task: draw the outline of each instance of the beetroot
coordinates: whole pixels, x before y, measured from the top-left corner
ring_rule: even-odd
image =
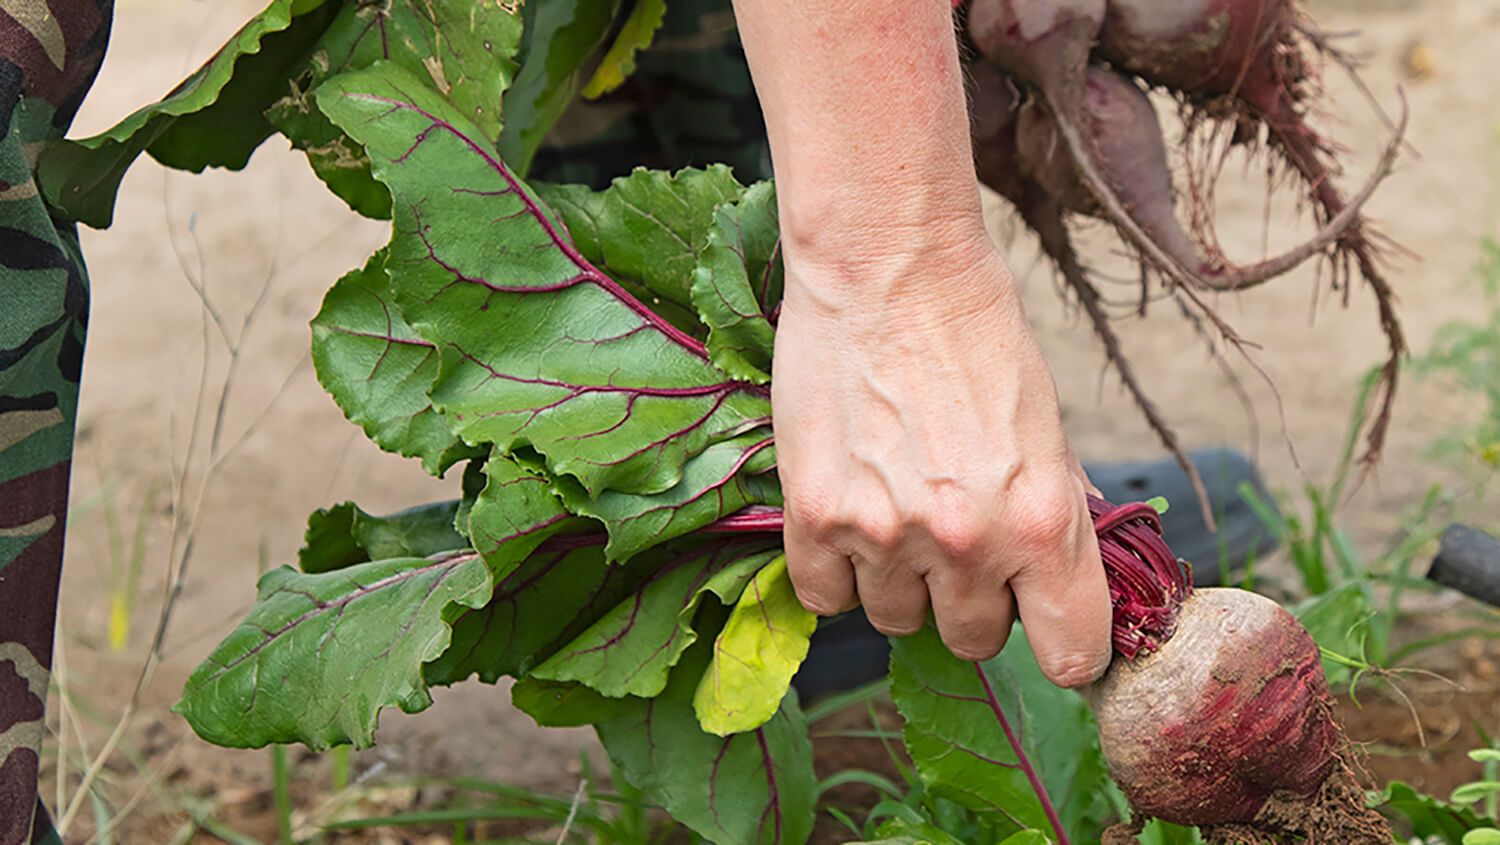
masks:
[[[1316,237],[1282,254],[1242,268],[1231,265],[1215,254],[1204,257],[1177,218],[1165,143],[1154,108],[1145,92],[1131,80],[1104,68],[1090,66],[1086,71],[1082,113],[1085,141],[1096,160],[1094,169],[1144,235],[1206,286],[1225,290],[1249,287],[1282,275],[1337,241],[1356,220],[1359,208],[1373,193],[1384,174],[1384,167],[1376,171],[1355,201],[1347,205]],[[1039,101],[1022,107],[1016,128],[1018,164],[1071,212],[1108,218],[1095,195],[1079,178],[1080,169],[1063,145],[1054,112]]]
[[[1177,91],[1221,96],[1237,90],[1267,90],[1282,83],[1276,78],[1284,73],[1296,77],[1284,81],[1290,83],[1306,75],[1301,63],[1278,71],[1270,60],[1283,45],[1292,24],[1293,10],[1289,0],[1110,0],[1097,47],[1099,56],[1119,67]]]
[[[1382,817],[1366,807],[1347,760],[1349,756],[1323,672],[1319,648],[1295,617],[1267,598],[1237,589],[1192,590],[1189,570],[1174,560],[1161,538],[1159,516],[1147,505],[1115,507],[1092,497],[1090,502],[1113,599],[1116,658],[1106,675],[1089,690],[1109,771],[1136,811],[1135,830],[1149,817],[1203,828],[1210,842],[1272,842],[1289,835],[1321,843],[1389,843],[1392,837]],[[1116,830],[1111,841],[1129,840],[1125,830]]]
[[[1292,0],[1110,0],[1100,32],[1097,55],[1118,67],[1178,93],[1201,115],[1233,123],[1235,141],[1252,142],[1264,126],[1267,143],[1300,176],[1323,224],[1340,229],[1328,259],[1339,285],[1352,263],[1376,295],[1382,328],[1387,336],[1389,354],[1382,370],[1383,396],[1381,408],[1367,436],[1367,460],[1377,454],[1383,442],[1405,340],[1394,311],[1394,293],[1379,267],[1375,239],[1362,216],[1345,214],[1363,201],[1350,202],[1335,185],[1336,166],[1330,146],[1306,121],[1306,104],[1317,95],[1317,81],[1303,50],[1324,48],[1323,36],[1298,14]],[[1404,127],[1404,120],[1377,176],[1388,168]]]
[[[1037,119],[1032,112],[1039,104],[1021,105],[1019,88],[1014,79],[985,60],[970,60],[965,68],[970,106],[971,135],[978,179],[1014,204],[1026,225],[1036,233],[1046,254],[1055,263],[1068,288],[1074,292],[1104,346],[1105,353],[1150,424],[1186,473],[1201,503],[1207,501],[1207,494],[1195,465],[1188,459],[1171,428],[1142,388],[1126,358],[1120,342],[1109,321],[1099,293],[1090,282],[1074,248],[1064,220],[1065,199],[1026,172],[1018,146],[1020,136],[1035,139],[1037,130],[1021,130],[1020,123]],[[1209,525],[1213,525],[1212,514],[1204,510]]]
[[[1307,122],[1306,115],[1319,90],[1310,57],[1322,54],[1348,66],[1290,0],[971,0],[959,10],[961,31],[969,40],[975,152],[981,179],[1015,204],[1087,312],[1117,369],[1163,442],[1176,452],[1174,436],[1138,387],[1106,321],[1096,284],[1074,256],[1064,221],[1069,213],[1107,219],[1141,259],[1142,287],[1139,308],[1144,313],[1152,273],[1162,278],[1171,294],[1212,344],[1242,347],[1241,339],[1208,302],[1206,292],[1244,289],[1278,277],[1315,255],[1326,262],[1334,288],[1348,293],[1355,272],[1373,289],[1389,351],[1375,392],[1362,462],[1372,464],[1383,447],[1406,341],[1396,315],[1394,293],[1380,266],[1376,235],[1360,210],[1393,166],[1405,127],[1404,115],[1372,176],[1351,199],[1334,182],[1339,169],[1331,147]],[[1159,86],[1175,94],[1185,111],[1188,146],[1195,132],[1227,130],[1231,144],[1263,145],[1295,172],[1320,228],[1315,236],[1285,253],[1243,266],[1232,263],[1221,251],[1212,218],[1212,185],[1223,160],[1203,162],[1209,169],[1184,180],[1192,188],[1190,230],[1178,219],[1171,166],[1153,107],[1138,83]],[[1002,73],[1008,93],[984,96],[990,67]],[[1003,118],[986,113],[1004,108]]]

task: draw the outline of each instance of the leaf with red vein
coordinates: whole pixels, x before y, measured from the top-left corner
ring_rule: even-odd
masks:
[[[389,267],[399,308],[414,328],[442,351],[439,375],[429,395],[459,435],[469,442],[492,442],[506,449],[527,443],[546,457],[551,472],[575,476],[592,495],[608,488],[648,494],[670,489],[680,480],[685,459],[769,416],[769,392],[763,387],[730,379],[710,362],[702,344],[662,319],[581,256],[555,217],[506,167],[463,115],[402,69],[380,62],[368,70],[335,77],[318,90],[318,107],[367,148],[378,178],[393,192],[395,208]]]
[[[467,549],[469,543],[454,527],[455,515],[459,505],[457,499],[418,506],[382,516],[371,515],[350,501],[313,512],[309,517],[303,545],[298,552],[298,566],[304,573],[326,572],[374,559],[381,560],[403,557],[426,557],[445,552]]]
[[[497,579],[505,577],[546,539],[564,530],[577,530],[584,521],[573,518],[553,491],[551,480],[523,466],[510,456],[494,453],[483,467],[487,482],[476,498],[468,516],[469,535],[473,548],[483,555]]]
[[[596,732],[609,753],[616,772],[669,812],[672,817],[718,845],[802,845],[813,827],[817,791],[807,727],[794,692],[788,693],[776,715],[759,729],[722,738],[702,731],[692,709],[692,696],[707,663],[711,641],[706,638],[689,650],[672,673],[666,689],[656,699],[625,698],[614,714],[596,724]]]
[[[781,492],[775,476],[769,472],[774,466],[775,457],[769,428],[758,428],[733,439],[712,445],[686,462],[681,480],[671,489],[649,496],[608,490],[592,498],[575,485],[560,484],[564,504],[575,513],[593,517],[605,523],[610,539],[606,551],[612,560],[628,559],[641,551],[704,526],[752,504],[781,504]]]
[[[775,541],[753,536],[685,539],[648,550],[623,564],[607,564],[603,550],[605,535],[598,531],[579,533],[554,534],[497,584],[492,599],[481,608],[464,611],[453,623],[454,635],[450,648],[424,668],[429,684],[452,684],[477,674],[482,682],[493,683],[503,676],[520,677],[586,632],[590,626],[664,571],[707,555],[706,544],[726,554],[752,554],[766,549]]]
[[[373,442],[385,450],[409,457],[420,457],[425,470],[439,475],[455,462],[477,452],[454,437],[442,415],[434,410],[427,393],[438,373],[438,353],[434,344],[421,338],[403,318],[391,299],[385,267],[386,250],[380,250],[361,268],[344,275],[326,294],[321,309],[312,322],[312,357],[318,378],[350,421],[360,425]]]
[[[578,681],[610,697],[658,695],[666,685],[669,670],[698,636],[693,624],[702,598],[711,592],[724,605],[733,604],[756,573],[780,552],[772,540],[746,549],[744,542],[717,542],[675,560],[655,572],[648,582],[594,623],[591,627],[529,673],[535,678],[557,681]]]
[[[476,3],[471,0],[395,0],[381,3],[346,2],[310,52],[304,68],[291,74],[291,85],[281,84],[285,95],[266,110],[266,117],[296,148],[305,152],[316,175],[354,210],[369,217],[389,218],[391,203],[388,191],[373,179],[363,150],[315,108],[313,91],[332,75],[364,68],[378,60],[391,60],[446,93],[447,98],[493,142],[501,130],[501,97],[517,71],[513,58],[519,47],[522,23],[516,8],[497,3]]]
[[[1027,775],[1028,762],[1017,756],[994,712],[996,703],[1008,713],[1010,725],[1036,725],[1033,715],[1017,709],[1016,681],[1004,659],[998,658],[979,664],[957,659],[943,644],[937,632],[929,627],[907,637],[892,638],[891,671],[891,696],[905,722],[904,735],[906,746],[925,784],[935,793],[974,809],[1002,814],[1025,828],[1050,829],[1047,814]]]
[[[519,676],[584,630],[596,618],[628,594],[628,590],[647,576],[629,566],[609,566],[603,556],[603,533],[582,540],[580,546],[555,545],[539,549],[496,584],[492,597],[482,607],[464,611],[453,620],[453,637],[449,648],[424,667],[424,676],[431,685],[449,685],[477,675],[482,682],[494,683],[502,676]]]
[[[551,204],[555,198],[563,201],[554,204],[582,255],[616,280],[633,280],[655,296],[690,309],[694,302],[691,294],[698,254],[707,244],[710,232],[715,228],[716,209],[738,200],[745,191],[726,165],[716,164],[705,170],[689,168],[671,174],[661,171],[637,169],[627,176],[616,178],[607,190],[580,196],[575,186],[538,187],[538,193]]]
[[[710,331],[706,344],[713,361],[733,376],[761,383],[769,382],[775,330],[769,318],[781,301],[784,279],[779,247],[780,235],[774,186],[768,181],[751,186],[737,203],[721,207],[715,214],[714,226],[700,255],[692,291],[693,302]]]
[[[447,619],[450,606],[480,606],[492,592],[489,570],[477,554],[469,553],[438,559],[408,558],[365,563],[322,574],[304,574],[284,566],[268,573],[259,581],[257,601],[248,616],[189,677],[181,701],[174,707],[204,740],[227,747],[258,747],[273,743],[301,742],[319,751],[340,743],[371,746],[380,709],[395,704],[410,714],[431,704],[421,665],[447,648],[451,633]]]
[[[695,712],[703,729],[720,736],[755,729],[774,716],[808,650],[811,636],[817,624],[817,616],[803,607],[792,586],[784,553],[759,571],[740,595],[726,623],[714,641],[713,657],[697,688],[694,699]]]

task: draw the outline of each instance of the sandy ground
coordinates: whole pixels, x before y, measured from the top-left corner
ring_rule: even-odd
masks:
[[[62,678],[83,709],[111,723],[129,694],[151,636],[172,551],[173,518],[194,528],[191,569],[156,672],[129,735],[183,791],[217,791],[227,803],[263,793],[269,779],[267,754],[209,749],[167,711],[190,670],[247,610],[259,569],[293,559],[308,511],[350,497],[376,512],[445,497],[453,487],[371,447],[318,387],[307,363],[308,324],[329,284],[385,239],[385,226],[356,218],[321,188],[302,159],[273,138],[242,173],[171,174],[143,159],[124,182],[113,229],[83,235],[95,287],[74,485],[79,509],[68,548],[60,624]],[[1388,110],[1399,110],[1396,86],[1403,85],[1412,115],[1410,140],[1421,156],[1406,156],[1369,208],[1384,230],[1418,258],[1395,257],[1391,271],[1412,349],[1425,350],[1439,325],[1483,313],[1472,275],[1481,236],[1494,233],[1495,152],[1500,68],[1491,58],[1500,33],[1500,2],[1489,0],[1321,1],[1311,7],[1327,30],[1360,30],[1349,43],[1367,57],[1365,80]],[[1310,267],[1261,290],[1219,300],[1216,307],[1259,349],[1252,354],[1279,394],[1285,433],[1272,389],[1242,360],[1233,363],[1258,410],[1258,431],[1202,344],[1168,306],[1119,326],[1144,382],[1189,446],[1224,443],[1255,452],[1273,486],[1288,491],[1327,477],[1337,457],[1359,376],[1384,353],[1369,292],[1356,288],[1346,309],[1332,301]],[[391,771],[469,774],[568,791],[577,752],[592,742],[585,731],[539,731],[510,709],[505,691],[475,683],[436,693],[436,706],[416,718],[386,713],[377,750],[361,756],[361,767],[382,759]],[[92,134],[168,89],[257,7],[244,1],[121,0],[108,62],[74,129]],[[1058,375],[1066,422],[1086,462],[1155,456],[1161,448],[1112,376],[1086,326],[1062,305],[1031,243],[1019,238],[1011,248],[1029,312]],[[1429,483],[1454,479],[1422,454],[1438,433],[1478,408],[1478,399],[1407,379],[1382,468],[1346,507],[1343,517],[1364,550],[1378,551]],[[1253,165],[1220,187],[1220,233],[1231,255],[1248,260],[1291,236],[1262,222],[1293,218],[1289,202],[1265,208],[1264,173]],[[147,555],[128,648],[113,654],[107,647],[111,553],[100,493],[111,495],[125,535],[146,519]],[[1347,185],[1362,180],[1386,132],[1341,72],[1328,71],[1327,126],[1350,149]],[[199,494],[219,391],[228,363],[224,335],[239,343],[238,364],[224,410],[218,459],[205,495]],[[209,324],[188,279],[200,281],[225,328]],[[1412,78],[1408,58],[1415,43],[1432,59],[1429,76]],[[174,479],[192,459],[178,506],[168,507]],[[207,386],[197,438],[191,436],[199,383]],[[85,715],[85,738],[96,749],[104,732]],[[138,811],[143,826],[158,812],[146,800]],[[265,298],[248,327],[244,319],[263,290]],[[1009,230],[997,206],[996,232]]]

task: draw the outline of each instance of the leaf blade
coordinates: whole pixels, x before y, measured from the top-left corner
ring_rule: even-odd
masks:
[[[748,550],[736,541],[722,541],[695,549],[657,568],[642,587],[601,617],[591,627],[528,673],[539,680],[580,682],[611,698],[633,695],[648,698],[659,694],[667,685],[669,670],[699,637],[693,623],[701,600],[711,593],[725,603],[734,602],[759,570],[778,554],[763,543]]]
[[[785,554],[780,554],[758,572],[743,592],[714,643],[713,656],[694,694],[694,708],[703,730],[721,736],[748,731],[762,725],[775,714],[806,654],[818,618],[800,604],[789,578]]]
[[[261,577],[256,605],[248,616],[191,675],[175,708],[204,740],[227,747],[259,747],[267,744],[299,741],[316,750],[344,743],[371,746],[379,711],[390,704],[414,713],[432,702],[421,674],[421,663],[443,652],[451,636],[447,615],[450,604],[472,607],[483,604],[492,584],[488,569],[476,554],[435,559],[400,559],[360,564],[333,572],[307,575],[283,566]]]
[[[395,66],[378,64],[369,70],[337,77],[320,89],[318,106],[365,145],[376,165],[376,174],[398,197],[390,267],[399,308],[420,335],[439,345],[443,357],[430,397],[458,434],[468,442],[493,442],[508,449],[525,442],[547,458],[549,472],[575,476],[592,494],[608,488],[650,493],[668,489],[680,481],[684,460],[708,446],[769,419],[769,393],[760,386],[729,379],[709,361],[702,344],[652,312],[583,258],[537,196],[470,135],[462,116]]]
[[[317,378],[350,421],[360,426],[371,440],[387,452],[420,458],[425,470],[439,476],[456,461],[476,453],[456,438],[427,395],[439,368],[439,353],[434,344],[421,337],[404,318],[389,291],[388,250],[378,250],[362,267],[341,277],[326,294],[318,314],[312,320],[312,357]]]
[[[61,141],[48,146],[38,162],[37,181],[48,203],[72,219],[101,230],[111,225],[116,193],[124,174],[140,153],[147,150],[166,166],[198,172],[208,166],[244,167],[253,151],[273,130],[261,113],[281,92],[288,69],[296,64],[332,18],[338,4],[315,0],[275,0],[247,23],[204,64],[159,101],[141,108],[105,132],[84,139]]]
[[[657,30],[661,27],[666,11],[665,0],[638,0],[624,24],[618,36],[604,56],[594,74],[582,89],[581,94],[585,98],[594,99],[618,88],[635,69],[635,57],[638,52],[649,47]]]
[[[810,742],[795,693],[789,693],[775,717],[757,729],[723,738],[702,732],[693,713],[691,699],[708,657],[706,640],[699,643],[673,671],[666,690],[654,699],[623,698],[619,712],[598,723],[595,729],[619,772],[677,819],[711,841],[723,845],[798,845],[806,841],[813,826],[816,789]]]

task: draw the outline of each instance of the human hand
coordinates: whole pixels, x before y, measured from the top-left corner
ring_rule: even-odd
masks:
[[[1084,493],[1092,490],[1062,432],[1055,386],[1015,295],[1007,267],[981,230],[930,234],[931,247],[895,250],[844,267],[787,251],[787,291],[778,327],[772,388],[779,470],[786,499],[785,540],[790,576],[805,607],[829,615],[862,603],[874,628],[891,635],[911,634],[923,625],[930,605],[944,643],[961,659],[985,660],[1002,649],[1018,611],[1043,674],[1060,686],[1079,687],[1102,675],[1110,656],[1110,601]]]

